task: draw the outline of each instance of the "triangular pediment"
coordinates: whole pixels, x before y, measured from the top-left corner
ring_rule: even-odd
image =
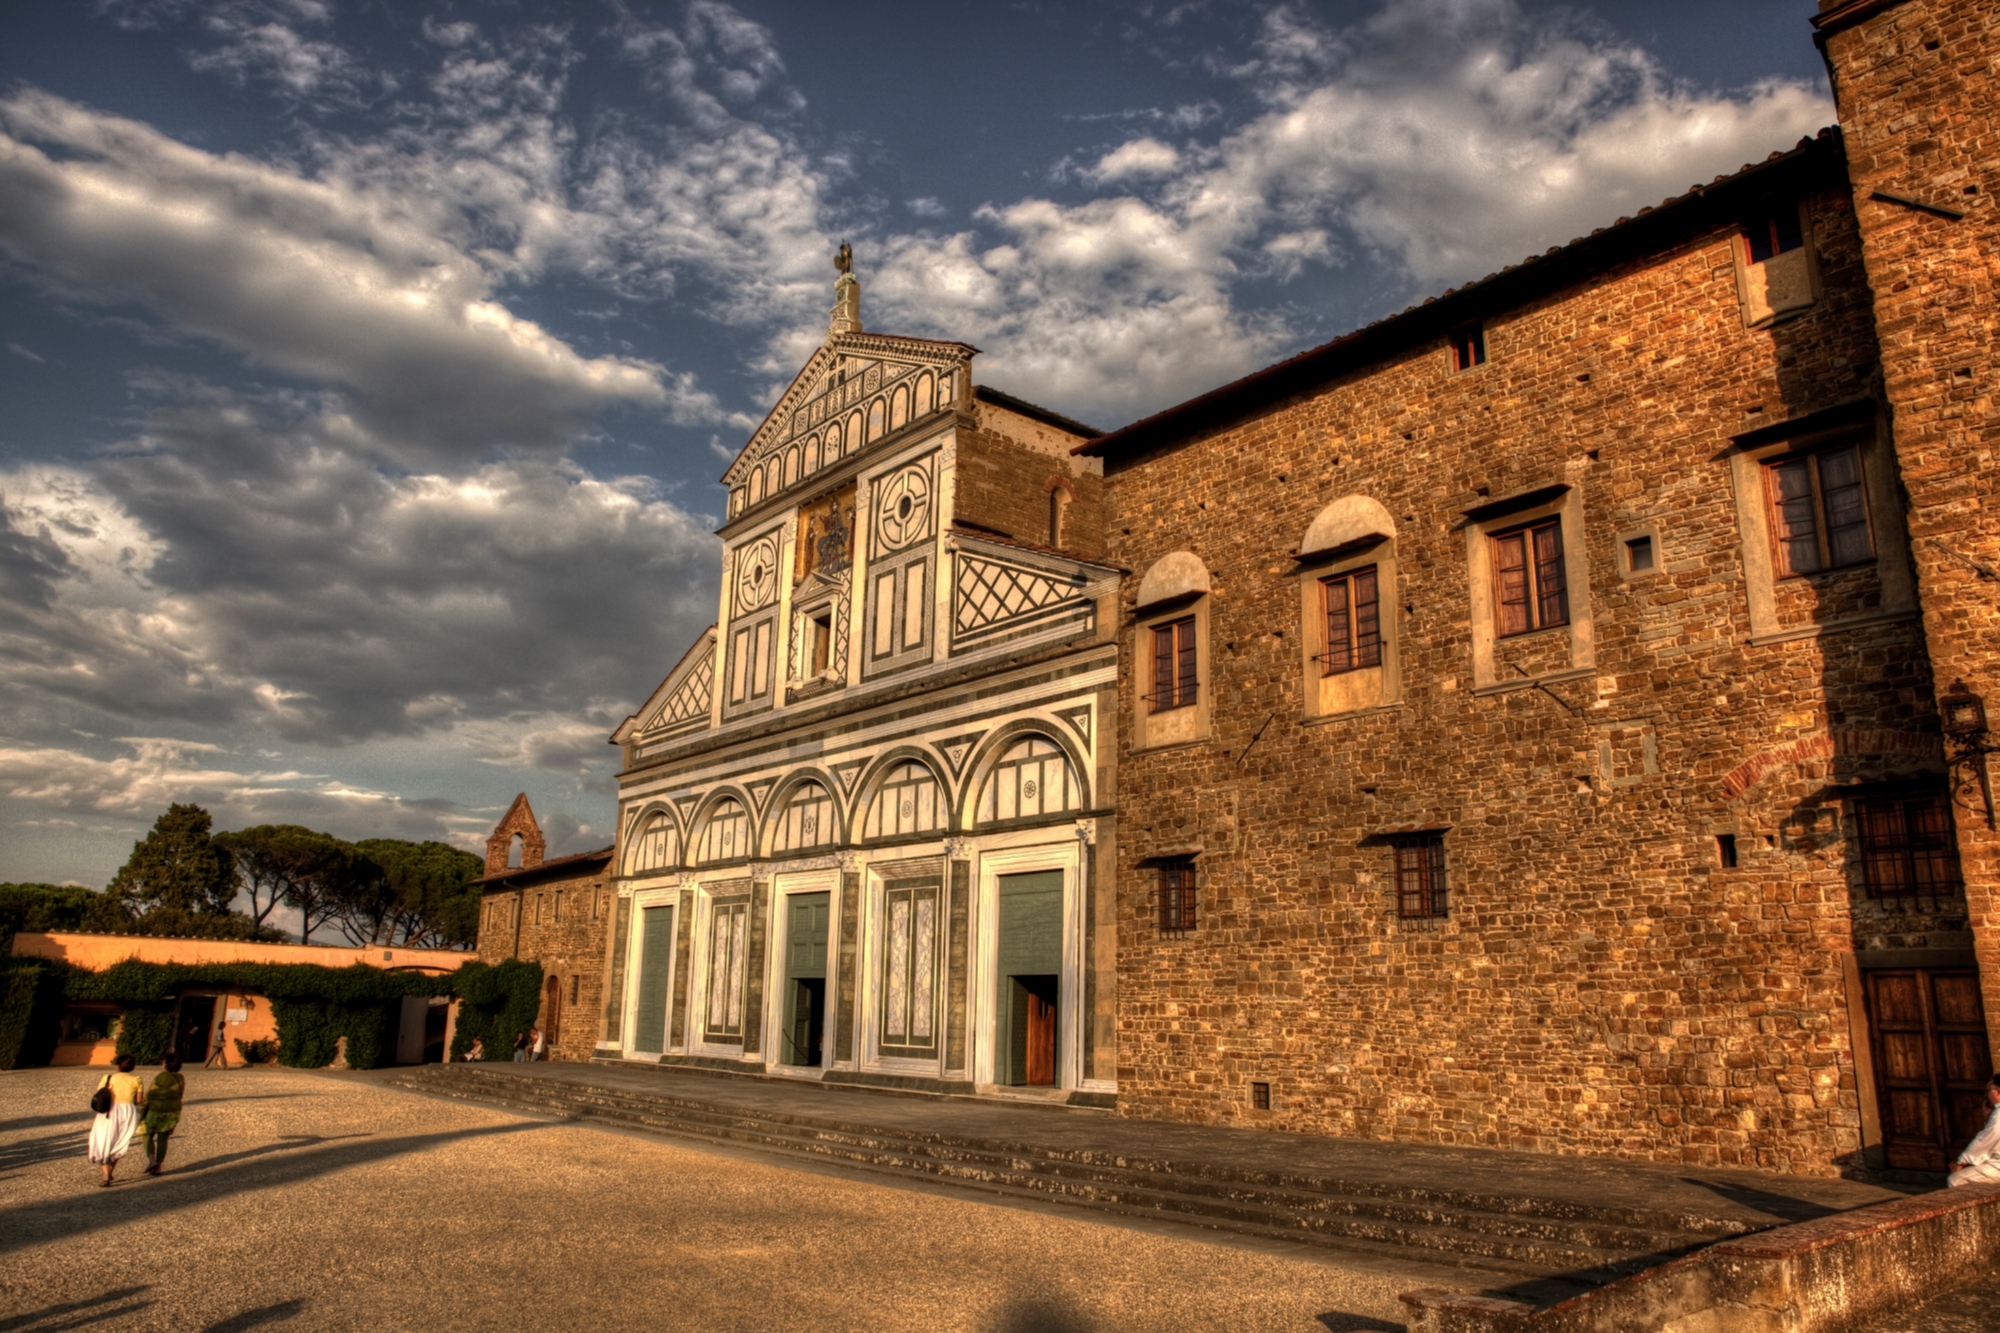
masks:
[[[620,744],[639,736],[682,729],[695,730],[709,721],[713,686],[715,627],[711,625],[687,651],[642,707],[613,733],[612,740]]]
[[[795,484],[891,431],[949,405],[964,386],[954,379],[954,372],[965,365],[976,350],[961,343],[869,333],[837,334],[814,353],[721,478],[732,490],[731,514]],[[771,462],[779,463],[760,478],[757,471]],[[754,492],[754,498],[736,496],[739,487]]]

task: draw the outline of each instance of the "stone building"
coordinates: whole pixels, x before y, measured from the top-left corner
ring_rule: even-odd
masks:
[[[1105,465],[1106,558],[1135,572],[1121,599],[1117,883],[1118,1105],[1126,1114],[1273,1125],[1305,1131],[1823,1172],[1864,1165],[1938,1169],[1984,1118],[1995,990],[1980,975],[2000,960],[1988,920],[1997,845],[1986,803],[1938,709],[1994,687],[2000,514],[1992,502],[1996,10],[1969,0],[1840,0],[1818,17],[1845,126],[1490,277],[1081,446]]]
[[[545,974],[538,1024],[549,1038],[552,1059],[586,1061],[594,1057],[603,1009],[608,936],[615,892],[610,875],[612,847],[546,860],[546,843],[524,792],[518,795],[487,840],[485,872],[478,881],[482,895],[476,956],[484,963],[518,960],[540,963]]]
[[[718,619],[613,738],[622,746],[616,912],[602,1057],[821,1079],[1103,1102],[1113,1093],[1113,919],[1104,877],[1112,856],[1110,715],[1116,679],[1115,570],[1101,562],[1100,468],[1070,451],[1097,432],[974,382],[971,346],[862,331],[857,284],[843,249],[829,334],[730,467]]]

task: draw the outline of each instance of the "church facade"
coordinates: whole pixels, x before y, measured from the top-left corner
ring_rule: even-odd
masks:
[[[865,332],[844,248],[829,334],[729,469],[718,618],[620,730],[619,835],[601,1058],[716,1066],[780,1076],[1108,1104],[1114,1090],[1115,951],[1107,873],[1117,840],[1112,808],[1117,570],[1102,563],[1101,469],[1070,452],[1097,432],[974,382],[971,346]]]

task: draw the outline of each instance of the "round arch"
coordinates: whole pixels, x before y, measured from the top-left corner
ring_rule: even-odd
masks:
[[[896,746],[880,755],[862,776],[849,818],[853,841],[859,843],[871,838],[867,831],[874,801],[885,779],[905,765],[920,765],[927,770],[936,787],[936,823],[930,829],[915,829],[910,832],[934,832],[943,836],[958,829],[956,796],[948,776],[949,769],[935,752],[919,746]],[[920,810],[913,810],[912,817],[920,817]],[[899,836],[895,834],[877,834],[876,837]]]
[[[1324,507],[1308,527],[1300,542],[1297,554],[1301,558],[1356,546],[1371,540],[1392,539],[1396,536],[1396,525],[1388,510],[1378,500],[1359,494],[1350,494]]]
[[[1048,719],[1026,718],[1005,724],[983,740],[967,769],[968,779],[957,795],[957,829],[973,829],[977,823],[977,803],[995,766],[1008,749],[1023,739],[1032,737],[1054,744],[1066,757],[1081,797],[1080,811],[1094,808],[1093,774],[1081,749],[1064,735],[1060,724]]]
[[[777,855],[774,833],[775,822],[783,816],[798,789],[808,783],[816,783],[826,795],[828,816],[831,827],[829,838],[795,850],[805,850],[846,845],[847,824],[838,796],[838,787],[825,771],[811,766],[788,772],[767,796],[758,818],[760,854]]]
[[[1141,580],[1135,606],[1141,609],[1175,599],[1208,593],[1211,589],[1210,575],[1203,561],[1191,551],[1181,550],[1162,556],[1150,566]]]
[[[699,844],[705,837],[710,822],[722,802],[733,800],[743,812],[744,825],[741,836],[742,848],[740,854],[716,859],[714,863],[753,859],[757,854],[758,823],[753,814],[755,808],[746,791],[736,785],[724,785],[713,790],[702,797],[693,816],[688,821],[688,839],[683,851],[683,864],[692,868],[704,864],[699,855]]]
[[[646,873],[659,873],[677,869],[685,863],[687,851],[687,836],[676,811],[667,802],[657,799],[646,802],[628,820],[619,844],[617,863],[619,874]],[[628,868],[639,837],[656,816],[662,817],[673,832],[674,854],[661,865],[642,872],[634,872]]]

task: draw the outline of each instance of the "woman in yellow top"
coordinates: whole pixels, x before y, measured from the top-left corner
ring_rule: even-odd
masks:
[[[112,1104],[108,1111],[96,1117],[88,1138],[88,1160],[102,1168],[101,1186],[111,1186],[116,1164],[129,1148],[147,1096],[143,1082],[133,1072],[136,1062],[133,1056],[121,1054],[115,1060],[115,1072],[106,1076],[99,1086],[111,1090]]]

